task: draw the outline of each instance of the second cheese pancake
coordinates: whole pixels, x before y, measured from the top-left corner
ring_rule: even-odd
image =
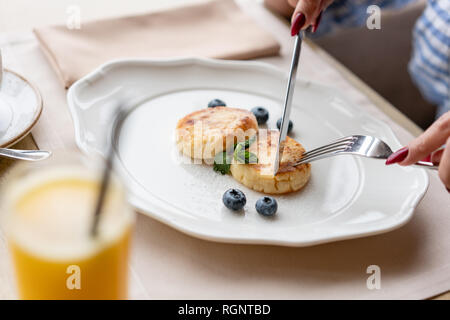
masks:
[[[310,175],[311,167],[309,163],[296,166],[292,166],[299,161],[305,151],[302,145],[293,139],[287,137],[283,145],[283,151],[278,172],[274,177],[273,172],[275,157],[280,132],[272,130],[270,131],[259,131],[257,143],[250,146],[250,151],[258,155],[258,163],[252,164],[232,163],[230,169],[233,177],[246,186],[257,191],[270,194],[282,194],[296,191],[302,188],[308,182]]]

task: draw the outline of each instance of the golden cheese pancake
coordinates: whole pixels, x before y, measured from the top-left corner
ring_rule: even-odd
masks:
[[[243,141],[256,134],[258,127],[257,121],[254,115],[249,111],[237,108],[223,107],[205,108],[191,113],[179,120],[176,129],[176,140],[178,148],[183,154],[194,159],[202,159],[207,163],[213,163],[214,156],[218,153],[227,150],[232,150],[236,141]]]
[[[263,130],[259,130],[257,141],[251,145],[249,150],[257,155],[258,159],[258,163],[254,164],[244,164],[234,161],[230,168],[232,176],[238,181],[251,189],[268,194],[282,194],[296,191],[302,188],[308,182],[310,175],[311,167],[309,163],[296,166],[292,166],[301,159],[305,150],[302,145],[291,138],[287,137],[285,142],[283,142],[283,150],[278,173],[274,176],[273,171],[277,147],[279,136],[279,132],[274,130],[269,131]]]

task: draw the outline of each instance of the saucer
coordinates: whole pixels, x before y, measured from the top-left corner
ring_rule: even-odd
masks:
[[[8,147],[18,142],[26,136],[37,122],[41,114],[43,107],[42,98],[37,88],[20,75],[8,69],[4,69],[2,80],[0,84],[0,147]]]

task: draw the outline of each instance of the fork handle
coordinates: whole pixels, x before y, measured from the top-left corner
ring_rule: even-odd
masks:
[[[412,165],[417,166],[424,168],[434,170],[438,170],[439,166],[435,165],[431,162],[421,161],[419,161]]]
[[[432,170],[438,170],[439,166],[435,165],[431,162],[421,161],[419,161],[412,165],[419,167]],[[313,158],[308,161],[305,161],[301,160],[295,164],[293,165],[296,166],[305,163],[313,162],[313,161],[322,159],[333,156],[338,155],[336,154],[326,154],[321,156],[315,157]],[[343,154],[345,153],[340,153]]]

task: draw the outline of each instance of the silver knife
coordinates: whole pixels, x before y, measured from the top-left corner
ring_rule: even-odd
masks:
[[[292,59],[285,100],[280,129],[279,142],[278,141],[276,156],[274,166],[274,175],[276,175],[279,169],[280,153],[282,153],[282,149],[280,149],[281,143],[286,139],[288,128],[294,90],[296,79],[297,70],[298,66],[302,43],[304,36],[304,31],[302,30],[296,35],[294,50]]]

